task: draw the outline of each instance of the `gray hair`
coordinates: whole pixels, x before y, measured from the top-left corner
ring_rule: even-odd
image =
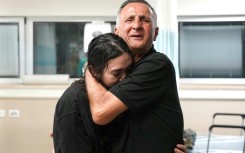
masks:
[[[142,3],[147,5],[151,9],[153,16],[153,22],[155,27],[157,27],[157,15],[155,10],[147,1],[143,0],[127,0],[123,3],[122,3],[117,14],[116,23],[116,27],[120,26],[119,25],[120,19],[120,14],[122,9],[127,5],[131,3]]]

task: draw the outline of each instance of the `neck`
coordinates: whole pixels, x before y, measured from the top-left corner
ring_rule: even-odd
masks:
[[[142,51],[143,50],[134,50],[136,49],[132,50],[132,51],[134,55],[134,62],[136,62],[140,60],[150,49]]]
[[[136,54],[134,57],[134,61],[135,63],[140,60],[143,56]]]

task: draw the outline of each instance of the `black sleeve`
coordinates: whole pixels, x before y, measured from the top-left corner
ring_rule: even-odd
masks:
[[[60,148],[62,151],[62,153],[78,153],[82,152],[87,153],[91,153],[93,148],[91,140],[86,133],[86,130],[82,124],[84,124],[83,123],[76,114],[72,114],[58,120],[58,127],[59,137]]]
[[[82,93],[80,89],[79,91],[77,87],[73,85],[66,90],[59,100],[57,104],[54,119],[53,133],[55,153],[90,153],[94,152],[93,149],[96,149],[94,145],[93,139],[91,139],[91,135],[88,134],[88,128],[87,130],[83,123],[87,124],[93,124],[92,122],[86,123],[84,123],[89,121],[85,120],[88,116],[87,112],[85,111],[81,112],[79,109],[78,104],[86,103],[87,102],[85,98],[76,99],[79,92]],[[85,107],[82,108],[87,110]]]
[[[166,98],[166,96],[170,96],[169,94],[172,89],[176,89],[176,81],[174,68],[171,62],[164,54],[159,53],[155,53],[143,59],[138,63],[134,67],[131,74],[128,75],[124,80],[120,82],[109,90],[122,101],[131,110],[137,110],[148,107],[150,103],[158,102]],[[177,94],[176,92],[173,94]]]

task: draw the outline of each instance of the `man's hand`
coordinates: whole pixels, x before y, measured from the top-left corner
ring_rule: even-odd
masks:
[[[181,144],[177,144],[176,147],[178,147],[174,149],[174,152],[177,153],[188,153],[188,150],[186,146]]]

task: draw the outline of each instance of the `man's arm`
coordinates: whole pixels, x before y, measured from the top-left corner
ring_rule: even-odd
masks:
[[[90,107],[91,112],[93,120],[96,124],[100,125],[104,125],[110,122],[115,118],[121,113],[127,110],[127,106],[115,96],[110,92],[105,89],[101,84],[97,82],[95,78],[91,75],[91,73],[87,70],[86,72],[85,70],[86,85],[87,91]]]

